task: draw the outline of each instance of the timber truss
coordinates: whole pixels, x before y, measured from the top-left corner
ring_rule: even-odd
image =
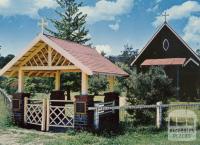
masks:
[[[25,77],[26,76],[30,76],[28,77],[34,76],[39,77],[37,76],[48,77],[54,77],[56,71],[65,72],[80,72],[80,69],[79,69],[72,63],[62,55],[52,48],[42,41],[40,41],[29,51],[15,64],[13,68],[9,70],[7,75],[11,77],[13,77],[17,76],[19,68],[20,69],[24,72]]]

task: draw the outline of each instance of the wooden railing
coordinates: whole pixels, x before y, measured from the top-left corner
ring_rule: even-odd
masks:
[[[11,109],[12,103],[12,96],[8,94],[7,93],[6,91],[0,88],[0,97],[3,97],[4,102],[6,106],[10,109]]]

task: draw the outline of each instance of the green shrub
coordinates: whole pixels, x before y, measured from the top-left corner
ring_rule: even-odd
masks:
[[[12,124],[12,120],[11,115],[9,111],[5,105],[2,98],[1,100],[0,98],[0,113],[1,111],[0,116],[0,128],[10,127]]]
[[[173,96],[174,96],[174,90],[172,86],[172,80],[168,78],[168,77],[165,72],[161,67],[153,67],[143,73],[142,72],[138,74],[133,70],[130,74],[130,78],[126,80],[127,86],[127,100],[130,104],[135,105],[142,104],[147,105],[152,104],[156,104],[156,102],[161,101],[164,103],[167,103],[168,99]],[[155,123],[156,112],[155,109],[143,109],[139,110],[131,110],[127,111],[133,116],[133,121],[138,124],[145,123]]]

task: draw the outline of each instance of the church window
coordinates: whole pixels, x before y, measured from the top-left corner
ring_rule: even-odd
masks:
[[[163,48],[166,52],[167,51],[169,47],[169,43],[168,39],[164,39],[163,44]]]

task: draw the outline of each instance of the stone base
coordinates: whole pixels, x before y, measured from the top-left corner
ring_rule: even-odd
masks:
[[[24,125],[24,98],[26,97],[30,98],[30,93],[18,93],[11,95],[13,96],[12,99],[12,106],[13,118],[13,122],[18,126],[23,127]]]
[[[88,110],[88,107],[93,107],[94,105],[94,96],[86,95],[78,95],[80,96],[75,96],[75,127],[78,129],[91,129],[93,128],[94,120],[94,111],[90,110]]]

